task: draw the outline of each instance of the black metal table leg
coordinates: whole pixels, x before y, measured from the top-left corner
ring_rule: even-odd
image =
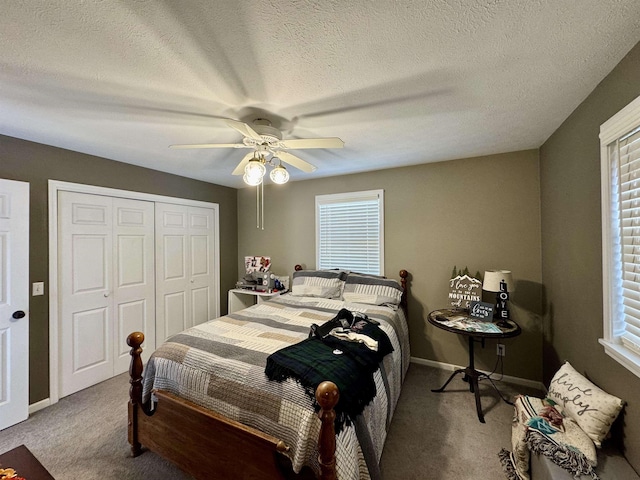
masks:
[[[445,383],[440,388],[430,390],[433,392],[439,393],[444,391],[447,386],[456,375],[461,373],[464,374],[463,380],[468,382],[470,392],[474,393],[477,413],[478,418],[481,423],[485,423],[485,422],[482,410],[480,395],[478,383],[478,378],[482,373],[475,370],[474,355],[474,341],[473,337],[469,336],[469,366],[463,369],[458,369],[453,372]]]
[[[469,363],[468,370],[475,373],[474,358],[474,340],[472,336],[468,337],[469,349]],[[473,380],[469,381],[470,392],[474,392],[478,390],[477,387],[477,377],[475,383],[475,389]],[[471,375],[472,379],[473,379],[473,375]]]
[[[478,382],[479,372],[475,370],[474,353],[474,338],[471,336],[468,337],[469,345],[469,363],[467,376],[470,377],[469,386],[470,384],[470,391],[474,393],[477,413],[478,418],[481,423],[485,423],[485,422],[482,410],[480,395]]]
[[[466,376],[466,370],[468,369],[456,369],[451,375],[445,383],[440,388],[430,390],[433,392],[443,392],[446,387],[456,375],[461,373],[465,374],[465,378]]]
[[[472,387],[471,391],[474,393],[477,413],[478,418],[481,423],[485,423],[484,417],[481,404],[481,400],[480,395],[478,383],[478,377],[477,372],[474,371],[473,375],[471,375],[471,379],[470,384]]]
[[[430,324],[440,329],[467,337],[469,346],[469,362],[467,368],[455,370],[443,385],[437,389],[432,389],[433,392],[443,392],[448,385],[457,374],[463,374],[462,380],[469,383],[469,391],[474,394],[477,415],[480,422],[485,423],[479,388],[479,380],[486,377],[505,403],[512,404],[497,388],[490,375],[475,370],[474,343],[479,341],[483,348],[486,339],[499,339],[516,337],[522,332],[520,327],[514,320],[507,320],[497,324],[499,331],[492,330],[488,331],[484,325],[476,325],[480,322],[469,315],[465,309],[457,308],[435,310],[430,312],[427,318]]]

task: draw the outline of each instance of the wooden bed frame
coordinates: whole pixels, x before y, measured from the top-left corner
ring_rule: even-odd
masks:
[[[143,452],[142,445],[173,463],[196,478],[275,480],[316,478],[311,469],[305,469],[299,475],[293,472],[289,458],[284,455],[289,448],[281,440],[218,414],[165,391],[156,390],[157,403],[152,414],[142,402],[142,379],[143,365],[141,357],[144,333],[134,332],[127,337],[127,344],[131,347],[130,380],[130,398],[128,404],[128,438],[134,458]],[[336,480],[335,450],[336,444],[334,425],[335,413],[333,409],[339,398],[338,387],[329,381],[320,384],[316,390],[316,399],[321,408],[319,414],[321,425],[318,442],[320,473],[320,480]],[[401,306],[407,313],[407,270],[401,270],[399,274],[403,291]]]

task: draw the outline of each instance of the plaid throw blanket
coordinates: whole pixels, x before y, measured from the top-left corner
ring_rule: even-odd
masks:
[[[512,453],[504,449],[498,454],[508,480],[529,480],[530,452],[546,456],[552,461],[569,472],[574,476],[587,475],[595,480],[599,479],[593,468],[597,463],[595,447],[591,439],[581,429],[576,422],[564,414],[561,408],[552,400],[548,398],[543,399],[529,396],[518,396],[514,404],[514,417],[512,427]]]
[[[362,319],[353,330],[378,342],[378,348],[374,351],[362,343],[344,340],[328,335],[322,338],[315,336],[275,352],[268,357],[265,372],[269,379],[280,382],[293,377],[304,387],[306,392],[313,400],[316,411],[320,409],[315,400],[315,391],[319,384],[327,380],[333,381],[339,387],[340,399],[335,408],[336,416],[335,425],[336,433],[340,433],[345,425],[351,425],[376,395],[376,387],[373,376],[384,356],[392,352],[393,348],[387,335],[377,326]],[[331,325],[341,316],[354,318],[349,311],[342,309],[336,317],[322,326]]]

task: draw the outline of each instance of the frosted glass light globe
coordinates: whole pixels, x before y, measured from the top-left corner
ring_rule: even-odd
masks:
[[[245,175],[252,178],[258,178],[262,179],[266,172],[266,168],[259,159],[253,159],[246,164],[245,171]]]
[[[244,182],[249,185],[252,186],[256,186],[261,184],[263,179],[263,177],[262,176],[256,177],[252,177],[246,174],[243,177]]]
[[[273,182],[277,184],[284,184],[288,182],[289,178],[289,174],[287,170],[281,165],[277,165],[270,173],[270,177]]]

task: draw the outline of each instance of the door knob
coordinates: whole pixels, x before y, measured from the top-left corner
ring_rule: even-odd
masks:
[[[25,312],[21,310],[20,310],[13,312],[12,317],[15,319],[20,319],[26,316]]]
[[[109,292],[106,292],[103,294],[105,298],[109,296]]]

